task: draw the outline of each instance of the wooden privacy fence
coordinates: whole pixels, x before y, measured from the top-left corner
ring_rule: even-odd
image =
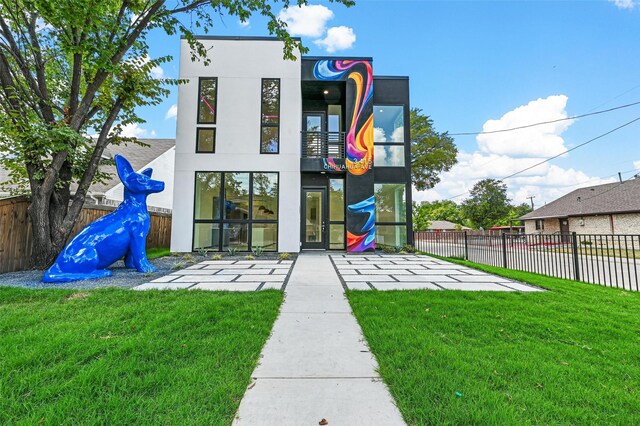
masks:
[[[24,270],[30,268],[32,248],[32,233],[30,220],[27,211],[29,203],[28,199],[24,197],[14,197],[0,200],[0,273]],[[150,212],[151,220],[151,225],[147,240],[147,247],[170,247],[171,215],[166,213]],[[89,205],[83,209],[71,234],[70,239],[88,224],[113,211],[117,207]]]

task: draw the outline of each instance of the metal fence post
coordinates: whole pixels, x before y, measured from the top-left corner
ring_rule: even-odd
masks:
[[[572,246],[574,265],[574,272],[575,280],[580,282],[579,261],[578,249],[577,238],[577,234],[574,230],[571,235],[572,242]]]
[[[506,241],[506,234],[504,233],[501,234],[502,240],[502,246],[503,262],[503,266],[506,270],[507,266],[507,260]]]
[[[465,260],[469,260],[468,251],[468,240],[467,231],[464,231],[464,258]]]

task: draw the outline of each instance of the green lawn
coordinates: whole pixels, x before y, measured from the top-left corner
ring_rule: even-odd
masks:
[[[166,256],[168,256],[171,254],[169,248],[148,248],[146,251],[148,260],[149,259],[154,259]]]
[[[223,293],[189,291],[139,292],[117,289],[97,290],[86,292],[0,288],[0,424],[48,425],[123,424],[148,425],[230,425],[282,302],[282,293],[275,291],[244,293]]]
[[[413,425],[443,424],[458,425],[572,424],[577,425],[615,424],[624,425],[640,424],[640,294],[465,262],[456,262],[544,287],[552,291],[541,293],[510,293],[439,291],[349,291],[348,297],[371,348],[380,365],[380,373],[390,388],[406,421]]]

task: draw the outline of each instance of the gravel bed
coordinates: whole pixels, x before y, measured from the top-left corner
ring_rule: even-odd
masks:
[[[195,254],[186,258],[179,256],[168,256],[149,260],[158,270],[154,273],[147,274],[138,272],[134,269],[126,269],[123,261],[116,262],[109,268],[113,273],[112,277],[98,279],[84,280],[65,283],[42,283],[43,270],[35,270],[15,272],[0,274],[0,286],[17,287],[39,289],[79,289],[86,290],[109,287],[131,288],[168,274],[172,272],[205,260],[211,260],[211,256],[205,257]],[[244,260],[244,255],[236,256],[223,256],[221,260]],[[277,255],[264,255],[255,259],[262,260],[272,260],[277,259]],[[296,255],[291,255],[290,260],[295,259]]]

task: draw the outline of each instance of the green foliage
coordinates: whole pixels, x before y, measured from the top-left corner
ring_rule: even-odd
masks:
[[[237,253],[237,248],[235,247],[228,247],[227,251],[229,256],[235,256]]]
[[[201,247],[197,249],[198,254],[203,257],[204,257],[208,256],[209,250],[210,252],[209,248]]]
[[[504,226],[513,224],[514,225],[518,225],[523,221],[515,221],[520,217],[532,211],[530,205],[526,203],[523,203],[519,205],[511,205],[508,213],[506,217],[497,221],[495,225],[502,225]]]
[[[247,255],[243,258],[246,260],[255,260],[255,256],[251,255]]]
[[[223,257],[219,254],[215,254],[211,256],[211,260],[216,261],[223,259],[221,258]]]
[[[425,115],[421,114],[422,110],[417,108],[412,108],[410,113],[411,137],[411,159],[412,177],[413,183],[417,190],[423,190],[432,188],[440,181],[439,174],[450,169],[457,161],[457,150],[454,140],[446,132],[442,133],[437,132],[433,126],[433,120]]]
[[[509,214],[511,207],[509,198],[507,196],[507,188],[505,183],[495,179],[483,179],[476,183],[470,192],[470,196],[462,203],[462,211],[464,215],[475,227],[479,228],[488,229],[495,225]]]
[[[178,262],[173,263],[171,267],[172,270],[180,270],[185,268],[187,264],[187,263],[182,261],[178,261]]]
[[[195,263],[195,257],[190,253],[186,253],[182,258],[184,262],[192,264]]]
[[[136,291],[113,289],[78,292],[56,289],[30,289],[0,288],[0,360],[2,372],[0,376],[0,424],[5,425],[108,425],[231,425],[258,361],[260,352],[270,333],[283,297],[280,291],[240,292],[173,291]]]
[[[286,252],[283,252],[278,255],[278,260],[286,260],[290,259],[291,256],[290,253]]]
[[[256,257],[260,257],[263,253],[264,251],[264,247],[260,246],[255,246],[252,251],[253,253]]]
[[[413,211],[413,217],[414,229],[417,231],[423,231],[427,230],[431,222],[437,220],[445,220],[456,224],[463,225],[466,223],[461,207],[451,200],[415,203],[414,202]]]

